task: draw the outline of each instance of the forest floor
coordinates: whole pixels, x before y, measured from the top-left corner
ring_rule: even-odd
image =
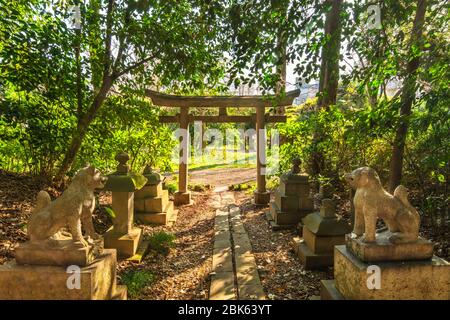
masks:
[[[208,184],[214,187],[221,186],[229,186],[233,184],[238,184],[256,180],[256,168],[217,168],[215,169],[211,169],[193,170],[189,172],[189,179],[190,183],[197,184]]]
[[[186,206],[179,208],[177,223],[170,227],[166,226],[155,227],[143,226],[146,238],[157,232],[164,231],[175,235],[175,245],[166,256],[151,251],[140,264],[126,261],[119,262],[118,269],[119,279],[135,271],[145,270],[153,275],[151,282],[131,298],[138,299],[207,299],[212,265],[212,253],[214,237],[214,211],[208,203],[213,191],[199,193],[193,192],[195,206]],[[252,197],[248,192],[235,192],[236,202],[241,208],[244,225],[251,241],[260,276],[266,295],[270,299],[305,299],[318,294],[320,279],[332,279],[332,267],[322,271],[305,271],[288,244],[296,232],[288,230],[273,232],[266,221],[263,210],[257,208],[251,203]],[[35,198],[39,190],[43,189],[49,192],[52,198],[59,195],[61,191],[46,186],[44,181],[25,175],[8,173],[0,170],[0,265],[14,258],[14,247],[20,242],[27,241],[26,226],[29,215],[35,203]],[[450,231],[448,227],[432,227],[424,218],[420,234],[435,243],[435,254],[447,260],[450,260]],[[98,233],[103,234],[111,224],[111,220],[103,206],[110,203],[110,194],[102,192],[99,198],[100,206],[93,212],[94,223]],[[338,200],[338,214],[349,220],[349,201]],[[218,185],[224,185],[223,180],[218,180]],[[232,174],[223,172],[223,178]]]

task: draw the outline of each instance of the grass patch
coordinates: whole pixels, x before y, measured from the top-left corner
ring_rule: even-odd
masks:
[[[165,182],[164,185],[164,189],[167,190],[168,190],[169,194],[173,194],[177,191],[178,187],[178,184],[176,180],[172,180],[168,182]]]
[[[209,184],[189,184],[187,189],[198,192],[202,192],[213,189],[211,188],[213,187]]]
[[[242,183],[240,184],[233,184],[228,187],[229,190],[232,191],[243,191],[248,190],[253,188],[252,183]]]
[[[155,251],[160,254],[167,255],[171,251],[169,250],[175,246],[175,242],[174,242],[176,238],[175,235],[162,231],[160,232],[154,233],[149,239],[149,241],[150,249]]]
[[[126,285],[128,289],[128,293],[131,298],[137,298],[140,294],[143,289],[154,281],[155,277],[153,273],[147,270],[135,270],[127,272],[121,276],[122,283]]]

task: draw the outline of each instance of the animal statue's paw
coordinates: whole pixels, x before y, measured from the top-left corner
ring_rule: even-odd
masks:
[[[74,238],[74,242],[81,244],[81,246],[86,247],[90,246],[89,245],[89,243],[83,238],[79,238],[81,239],[77,239],[75,240]]]
[[[389,237],[389,241],[394,244],[407,243],[416,242],[418,237],[412,236],[409,237],[402,233],[395,233]]]
[[[94,240],[97,240],[101,238],[101,236],[95,232],[91,233],[89,233],[88,236]]]
[[[368,237],[365,235],[361,237],[361,241],[367,243],[371,243],[376,242],[376,237]]]

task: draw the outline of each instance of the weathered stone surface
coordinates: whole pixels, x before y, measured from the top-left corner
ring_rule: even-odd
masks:
[[[275,192],[275,203],[277,207],[279,210],[284,211],[297,211],[299,208],[299,200],[298,196],[285,196],[281,194],[279,190],[278,190],[276,191]]]
[[[298,201],[299,203],[298,207],[300,211],[313,211],[314,209],[314,199],[310,197],[299,197]]]
[[[147,213],[159,213],[163,212],[169,200],[168,191],[164,189],[160,197],[151,197],[144,199],[144,203],[145,203],[144,207],[144,211]]]
[[[263,288],[261,285],[243,285],[239,287],[239,299],[242,300],[265,300],[266,298]]]
[[[376,234],[376,242],[365,242],[360,238],[355,239],[348,235],[346,243],[348,248],[352,253],[363,261],[369,262],[386,261],[424,260],[425,259],[430,259],[433,255],[433,243],[430,241],[419,237],[417,241],[413,243],[405,243],[393,244],[389,239],[391,233],[387,231]]]
[[[345,179],[350,186],[356,190],[355,195],[353,200],[355,211],[354,227],[353,231],[358,237],[364,235],[366,242],[374,242],[376,239],[376,225],[378,217],[382,219],[392,234],[389,239],[392,243],[402,243],[417,242],[420,223],[420,216],[416,209],[408,202],[408,190],[401,185],[396,188],[393,195],[384,190],[378,175],[372,168],[366,167],[361,167],[345,175]]]
[[[274,221],[279,225],[290,225],[294,226],[298,224],[304,216],[305,217],[309,212],[307,211],[302,211],[286,212],[280,211],[274,202],[272,202],[270,206],[270,213],[272,216]]]
[[[114,232],[118,234],[126,234],[132,229],[133,225],[134,196],[134,192],[116,192],[112,191],[112,208],[116,216],[113,219],[113,224]]]
[[[236,292],[234,284],[234,272],[229,272],[223,271],[225,272],[217,272],[211,276],[211,283],[209,297],[210,300],[236,300]]]
[[[144,199],[150,197],[160,197],[163,192],[162,183],[154,185],[146,185],[141,189],[135,192],[135,199]]]
[[[320,211],[320,215],[324,218],[335,218],[336,216],[335,209],[335,205],[332,199],[323,199],[321,204]]]
[[[345,299],[340,292],[336,289],[334,280],[321,280],[320,295],[321,300],[343,300]]]
[[[327,254],[332,256],[334,249],[334,245],[341,245],[345,243],[345,235],[331,236],[318,236],[310,231],[307,227],[304,227],[303,232],[303,238],[310,249],[313,253],[318,254]]]
[[[237,272],[244,272],[244,271],[252,269],[257,270],[256,260],[255,259],[253,255],[254,254],[246,254],[244,255],[236,255],[235,259],[236,269]]]
[[[238,286],[238,290],[239,292],[239,287],[243,285],[261,285],[259,276],[258,272],[256,268],[247,268],[249,269],[237,270],[236,269],[236,274]]]
[[[213,255],[212,270],[215,272],[233,272],[232,252],[230,247],[226,248],[217,248],[213,250]]]
[[[229,230],[222,229],[218,229],[220,230],[215,231],[215,241],[230,241],[231,237],[231,234]]]
[[[233,234],[234,250],[236,255],[238,255],[251,254],[252,250],[252,247],[249,239],[247,234]]]
[[[325,218],[318,212],[313,212],[315,213],[308,214],[302,221],[305,227],[315,234],[319,236],[337,236],[346,234],[351,231],[350,225],[345,221],[341,219],[333,218]]]
[[[408,299],[419,300],[429,299],[436,300],[450,300],[450,264],[444,260],[435,256],[431,259],[418,261],[378,262],[376,265],[380,268],[381,276],[380,289],[368,289],[367,278],[373,274],[368,272],[368,268],[373,264],[361,261],[348,250],[345,245],[335,247],[334,262],[335,284],[338,291],[347,299],[363,299],[404,300]]]
[[[191,193],[189,192],[176,192],[174,195],[174,202],[176,206],[187,205],[188,205],[192,204],[191,195]]]
[[[309,184],[287,182],[281,181],[279,188],[279,190],[282,195],[289,196],[308,197],[310,192],[310,189]]]
[[[116,250],[106,249],[91,264],[80,269],[80,289],[68,289],[67,282],[72,283],[69,278],[74,273],[68,273],[66,267],[54,266],[19,265],[12,261],[0,266],[0,300],[8,300],[12,299],[23,300],[96,300],[118,298],[126,298],[126,291],[123,287],[116,291]]]
[[[281,174],[280,181],[284,183],[288,182],[292,182],[296,184],[308,184],[309,182],[309,176],[306,174],[294,174],[292,172]]]
[[[108,230],[104,235],[104,244],[105,248],[115,248],[117,251],[117,255],[122,258],[128,258],[134,256],[136,252],[140,242],[142,239],[142,229],[137,227],[133,227],[127,234],[117,233],[113,227]]]
[[[301,242],[298,246],[297,254],[305,269],[307,270],[324,268],[333,265],[333,253],[328,253],[318,254],[313,252],[308,246],[305,242]]]
[[[66,240],[47,240],[42,243],[29,243],[31,242],[21,243],[15,250],[15,259],[18,264],[40,265],[51,266],[64,266],[75,265],[83,267],[94,261],[96,255],[100,254],[103,249],[103,240],[98,240],[97,243],[90,243],[87,247],[78,242],[73,242],[72,238]]]
[[[88,166],[79,170],[74,177],[71,183],[61,196],[52,201],[49,195],[46,191],[42,190],[37,194],[36,205],[33,210],[27,225],[27,232],[31,243],[41,243],[51,238],[55,238],[59,239],[60,231],[67,226],[71,236],[74,241],[80,242],[86,247],[87,243],[83,237],[82,226],[86,232],[86,235],[96,240],[99,236],[95,232],[92,220],[92,213],[95,208],[95,201],[94,190],[103,188],[105,184],[106,178],[102,176],[100,172],[92,166]]]

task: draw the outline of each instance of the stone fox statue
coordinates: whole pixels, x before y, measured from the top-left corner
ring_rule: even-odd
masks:
[[[60,197],[52,202],[48,193],[42,190],[38,193],[36,206],[32,213],[27,227],[27,231],[31,242],[49,239],[57,234],[63,228],[68,227],[74,241],[79,241],[86,247],[87,243],[83,237],[81,228],[82,224],[87,235],[94,239],[99,238],[95,232],[92,220],[92,214],[95,207],[95,201],[94,190],[98,188],[103,188],[107,178],[101,175],[100,171],[96,169],[92,166],[88,166],[78,171],[69,186]]]
[[[392,195],[383,189],[378,175],[372,168],[366,167],[361,167],[345,175],[344,178],[351,187],[356,190],[355,195],[353,200],[355,209],[355,220],[353,233],[359,236],[364,235],[365,242],[372,242],[376,240],[376,224],[378,216],[383,220],[392,234],[389,239],[393,243],[404,243],[417,241],[420,222],[420,217],[417,211],[408,201],[408,190],[403,186],[398,186]]]

